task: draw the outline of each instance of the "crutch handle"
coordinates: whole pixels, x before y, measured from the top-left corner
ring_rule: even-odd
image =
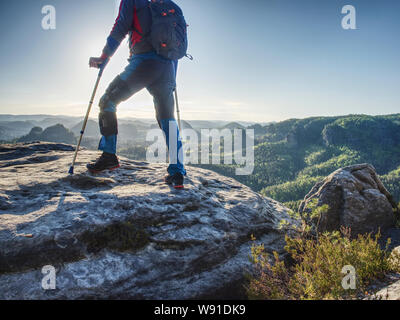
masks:
[[[101,77],[105,68],[110,60],[110,58],[106,58],[108,59],[105,59],[103,63],[100,65],[99,66],[99,77]]]

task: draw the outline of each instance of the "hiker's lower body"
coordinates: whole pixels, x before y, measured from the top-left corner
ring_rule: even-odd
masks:
[[[99,125],[102,136],[98,148],[107,154],[116,154],[118,129],[116,111],[119,104],[133,96],[136,93],[146,88],[153,97],[157,122],[164,133],[168,147],[170,151],[170,164],[168,168],[168,173],[170,176],[179,175],[187,175],[183,163],[183,153],[179,130],[174,114],[174,98],[173,93],[176,86],[176,67],[173,61],[162,58],[152,51],[151,53],[136,55],[129,59],[129,64],[124,71],[112,81],[100,101]],[[172,141],[176,146],[170,146],[170,135],[176,138],[176,142]],[[172,149],[177,154],[171,154]],[[172,129],[177,132],[171,132]]]

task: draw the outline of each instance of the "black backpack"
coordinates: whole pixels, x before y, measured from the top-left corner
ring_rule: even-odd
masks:
[[[152,22],[150,36],[150,40],[153,47],[159,55],[171,60],[178,60],[186,56],[190,58],[192,57],[187,54],[188,43],[187,32],[187,25],[181,8],[171,0],[150,0],[150,7],[152,18]]]

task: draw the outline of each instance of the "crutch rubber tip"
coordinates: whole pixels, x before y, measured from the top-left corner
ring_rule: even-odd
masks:
[[[69,170],[69,174],[72,175],[74,174],[74,167],[71,166]]]

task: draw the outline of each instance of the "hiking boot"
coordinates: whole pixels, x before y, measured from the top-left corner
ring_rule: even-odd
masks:
[[[107,153],[103,152],[103,153],[95,163],[93,163],[87,164],[87,168],[90,172],[95,174],[107,170],[113,170],[119,168],[120,166],[117,156],[114,154]]]
[[[184,176],[180,173],[176,173],[173,175],[169,175],[165,177],[165,181],[167,184],[172,186],[176,189],[183,189],[184,187]]]

